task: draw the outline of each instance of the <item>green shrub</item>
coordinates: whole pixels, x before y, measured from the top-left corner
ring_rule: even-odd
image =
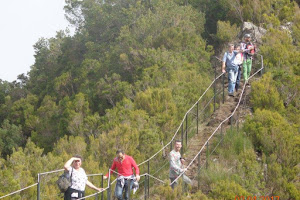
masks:
[[[212,191],[209,196],[215,199],[218,199],[231,200],[235,198],[235,196],[250,196],[251,194],[245,190],[242,186],[233,181],[221,181],[213,185],[212,190]]]
[[[282,112],[284,108],[282,100],[280,99],[280,95],[275,85],[275,81],[272,80],[272,77],[270,73],[266,73],[261,80],[257,81],[252,84],[253,85],[251,93],[251,103],[254,109],[254,110],[259,109],[267,109]]]

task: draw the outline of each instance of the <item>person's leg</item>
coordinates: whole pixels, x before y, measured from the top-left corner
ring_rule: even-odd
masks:
[[[247,61],[246,59],[243,63],[243,77],[245,82],[248,80],[247,75]]]
[[[250,77],[252,65],[252,59],[248,59],[247,62],[247,81],[249,77]]]
[[[229,95],[233,94],[235,83],[235,79],[234,81],[235,77],[234,77],[235,75],[234,70],[229,70],[228,73],[228,93]]]
[[[64,194],[64,200],[71,200],[71,189],[70,186]]]
[[[172,190],[173,189],[176,187],[177,183],[178,182],[174,182],[171,186]],[[171,183],[177,178],[170,178]]]
[[[241,66],[239,66],[238,69],[236,82],[235,86],[235,90],[237,91],[239,87],[241,76]]]
[[[118,200],[122,200],[123,199],[123,195],[122,195],[123,193],[123,189],[121,183],[121,182],[119,179],[116,184],[115,191],[115,196]],[[125,188],[125,185],[124,186]]]
[[[125,192],[125,200],[128,200],[129,198],[129,186],[128,188],[129,184],[129,181],[131,181],[130,184],[130,190],[131,192],[134,181],[132,180],[126,180],[126,182],[124,186]]]

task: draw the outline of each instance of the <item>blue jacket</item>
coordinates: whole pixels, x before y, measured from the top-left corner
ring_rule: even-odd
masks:
[[[228,72],[230,70],[234,70],[234,71],[238,70],[238,64],[237,66],[234,62],[236,56],[238,52],[236,51],[231,52],[233,53],[225,52],[225,53],[223,57],[223,62],[225,62],[226,66],[226,71]]]

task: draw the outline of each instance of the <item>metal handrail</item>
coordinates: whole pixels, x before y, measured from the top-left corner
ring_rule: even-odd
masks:
[[[145,161],[144,161],[137,165],[140,166],[150,161],[151,160],[162,151],[168,147],[173,141],[177,135],[180,129],[183,125],[188,114],[199,102],[207,92],[218,79],[226,73],[223,72],[214,79],[204,92],[185,114],[180,124],[175,133],[171,139],[167,144]],[[214,135],[221,125],[231,117],[232,117],[240,103],[241,99],[240,97],[238,105],[234,110],[232,114],[223,121],[220,124],[208,139],[192,161],[189,164],[187,168],[192,164],[197,157],[202,151],[205,146]],[[39,184],[39,182],[30,186],[17,191],[11,193],[7,195],[0,197],[0,199],[19,192],[21,191],[37,185]],[[261,56],[262,64],[262,68],[261,68],[256,72],[249,77],[249,79],[250,79],[258,73],[264,69],[263,64],[263,55],[256,53]],[[61,170],[56,170],[48,172],[39,173],[38,176],[62,171],[65,169],[59,169]],[[109,186],[100,192],[95,193],[94,195],[90,195],[84,198],[87,198],[91,196],[94,196],[108,189],[111,186]],[[172,184],[180,177],[185,173],[181,173],[171,184]],[[100,175],[104,175],[102,174],[91,174],[87,176]],[[143,175],[147,175],[151,178],[151,175],[147,173]],[[246,83],[244,86],[242,94],[243,94]],[[213,99],[216,95],[216,94],[212,97]],[[116,179],[112,182],[113,184],[116,180]],[[218,59],[220,58],[215,57]],[[210,103],[212,100],[211,98]],[[206,107],[209,103],[205,106]]]
[[[151,157],[139,164],[137,165],[140,166],[151,160],[158,154],[163,150],[166,148],[167,148],[168,145],[172,143],[178,133],[178,132],[185,121],[185,119],[187,115],[199,102],[211,87],[215,82],[215,81],[221,77],[224,73],[221,74],[212,81],[212,82],[200,97],[185,114],[182,121],[181,122],[172,138],[168,143],[153,155]]]
[[[204,144],[201,148],[199,152],[196,155],[190,162],[187,166],[186,169],[188,169],[200,154],[203,150],[210,140],[215,134],[220,127],[221,127],[223,123],[230,119],[235,113],[240,104],[246,85],[250,79],[256,75],[258,73],[264,69],[263,63],[262,62],[262,67],[249,77],[249,78],[245,83],[243,87],[242,93],[241,93],[238,104],[237,105],[233,111],[227,118],[222,121],[211,135]],[[170,185],[171,185],[179,179],[185,172],[185,171],[181,173],[180,174],[173,182],[170,183]],[[263,62],[263,57],[261,54],[261,58]]]

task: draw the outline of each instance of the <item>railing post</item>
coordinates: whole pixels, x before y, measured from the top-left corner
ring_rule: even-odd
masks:
[[[182,182],[182,189],[183,195],[186,191],[186,185],[184,181],[183,181]],[[182,181],[183,179],[182,177]]]
[[[230,119],[231,129],[231,133],[233,130],[232,126],[233,127],[232,123],[233,125],[233,118],[232,120],[233,116],[231,116]]]
[[[188,140],[188,112],[186,115],[186,148],[187,150]]]
[[[201,167],[200,158],[200,154],[202,153],[199,153],[198,158],[198,189],[200,189],[200,173]]]
[[[144,186],[144,200],[147,200],[147,180],[148,182],[147,178],[148,174],[145,175]]]
[[[214,67],[215,78],[214,83],[214,103],[213,105],[214,109],[214,113],[215,111],[216,97],[216,67]]]
[[[111,177],[111,170],[109,169],[108,185],[107,196],[107,200],[110,200],[111,198],[111,179],[110,181]]]
[[[261,77],[263,75],[264,71],[263,58],[262,54],[261,57],[261,66],[262,68],[261,73]]]
[[[147,180],[148,182],[147,186],[148,186],[147,191],[148,195],[147,193],[148,198],[149,196],[150,191],[149,193],[150,189],[150,178],[149,175]],[[150,173],[150,159],[148,162],[148,167],[147,165],[148,169],[147,172],[148,170],[148,176]]]
[[[199,127],[199,101],[197,104],[197,133],[198,135]]]
[[[183,138],[184,126],[183,128],[184,124],[185,123],[182,123],[181,134],[181,142],[183,146]],[[183,148],[181,148],[181,154],[183,154]]]
[[[40,175],[38,172],[38,178],[37,191],[37,200],[40,200]]]
[[[170,153],[172,150],[173,144],[172,146],[173,142],[174,141],[171,141],[170,146]]]
[[[237,131],[239,131],[239,111],[237,109]]]
[[[225,80],[225,72],[222,76],[222,88],[223,92],[222,90],[223,95],[222,93],[223,101],[223,105],[225,101],[224,89],[225,90],[224,84]]]
[[[224,136],[223,131],[223,126],[222,125],[224,124],[221,124],[221,129],[220,127],[221,131],[221,134],[222,140]]]
[[[208,168],[209,152],[209,143],[207,140],[207,144],[206,155],[206,168]]]
[[[103,173],[101,176],[101,188],[103,188],[103,181],[104,183],[103,178]],[[104,192],[102,192],[101,195],[101,200],[103,200],[104,196]]]

